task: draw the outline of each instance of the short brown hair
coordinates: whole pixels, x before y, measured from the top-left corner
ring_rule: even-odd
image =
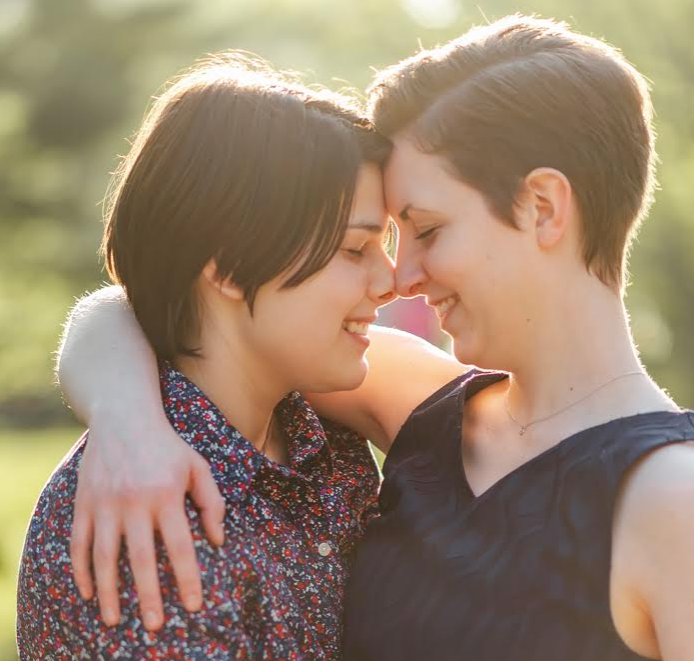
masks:
[[[423,152],[443,154],[450,163],[455,175],[482,193],[494,214],[514,226],[513,205],[525,176],[537,167],[551,167],[559,170],[570,180],[582,218],[582,255],[587,268],[609,286],[622,287],[630,238],[653,199],[655,154],[651,104],[645,79],[613,48],[596,39],[571,32],[564,23],[513,15],[486,26],[477,28],[437,49],[425,50],[381,72],[369,89],[369,109],[377,129],[388,136],[407,128]]]
[[[251,313],[258,288],[280,274],[295,269],[283,286],[296,286],[327,264],[342,243],[351,209],[358,170],[363,161],[381,163],[389,152],[389,142],[377,134],[354,100],[322,89],[304,87],[294,77],[272,71],[264,61],[237,53],[224,53],[207,58],[173,80],[154,103],[116,175],[107,213],[103,245],[109,276],[124,287],[143,330],[160,358],[173,358],[176,354],[199,355],[190,342],[197,331],[198,313],[193,287],[205,264],[214,256],[222,277],[231,277],[244,291]]]

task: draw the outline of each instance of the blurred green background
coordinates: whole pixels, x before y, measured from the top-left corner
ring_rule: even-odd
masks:
[[[694,222],[689,212],[694,203],[694,42],[691,38],[694,4],[687,0],[608,0],[465,1],[461,0],[197,0],[0,0],[0,526],[0,661],[14,660],[14,585],[24,529],[40,487],[79,433],[52,383],[52,359],[64,317],[75,298],[104,279],[96,254],[101,230],[100,205],[118,154],[124,153],[151,97],[164,80],[207,52],[235,47],[257,52],[279,66],[308,72],[308,81],[365,89],[373,71],[414,52],[420,43],[428,47],[459,34],[472,25],[518,11],[567,20],[577,29],[615,43],[652,82],[661,159],[657,202],[635,245],[631,262],[634,285],[629,288],[628,304],[637,341],[650,371],[682,405],[694,406],[694,306]]]

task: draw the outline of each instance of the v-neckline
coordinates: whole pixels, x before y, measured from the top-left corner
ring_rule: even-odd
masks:
[[[482,390],[509,377],[507,372],[489,372],[478,371],[463,382],[454,400],[456,421],[452,438],[457,476],[461,478],[456,481],[466,493],[472,504],[477,505],[483,503],[504,485],[526,470],[562,449],[569,447],[582,437],[592,433],[603,432],[613,426],[619,426],[627,422],[654,416],[668,417],[691,413],[685,409],[678,411],[662,409],[620,417],[596,424],[573,433],[519,465],[498,479],[483,491],[476,495],[469,482],[463,458],[463,447],[462,428],[465,402]],[[470,384],[476,384],[477,386],[470,391]]]

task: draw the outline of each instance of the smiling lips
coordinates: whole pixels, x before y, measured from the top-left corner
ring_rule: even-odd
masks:
[[[347,331],[354,334],[362,336],[367,336],[369,327],[369,322],[355,321],[347,321],[343,323],[343,328]]]
[[[446,298],[435,303],[429,304],[434,308],[439,319],[442,319],[452,306],[458,302],[459,298],[457,295],[453,295]]]
[[[361,347],[362,351],[366,349],[370,346],[370,339],[368,335],[369,328],[371,324],[376,318],[374,317],[369,319],[347,320],[344,322],[342,327],[351,339]]]

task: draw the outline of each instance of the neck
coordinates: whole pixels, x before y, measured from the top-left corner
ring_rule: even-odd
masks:
[[[272,378],[273,374],[261,360],[250,352],[248,347],[234,331],[207,318],[203,322],[198,344],[201,348],[201,358],[182,356],[174,361],[176,367],[201,389],[205,394],[220,410],[233,426],[261,452],[265,452],[274,409],[290,390]]]
[[[549,415],[601,388],[601,396],[585,401],[599,414],[594,403],[599,402],[609,409],[623,405],[655,409],[672,403],[645,374],[632,339],[625,307],[619,294],[607,288],[592,277],[588,277],[569,294],[558,291],[556,296],[548,296],[535,310],[536,316],[529,321],[529,331],[522,336],[514,351],[516,358],[511,368],[512,376],[507,394],[509,407],[523,424]],[[630,394],[613,401],[607,396],[608,392]],[[614,410],[616,418],[630,413]],[[631,375],[639,371],[645,376]]]

